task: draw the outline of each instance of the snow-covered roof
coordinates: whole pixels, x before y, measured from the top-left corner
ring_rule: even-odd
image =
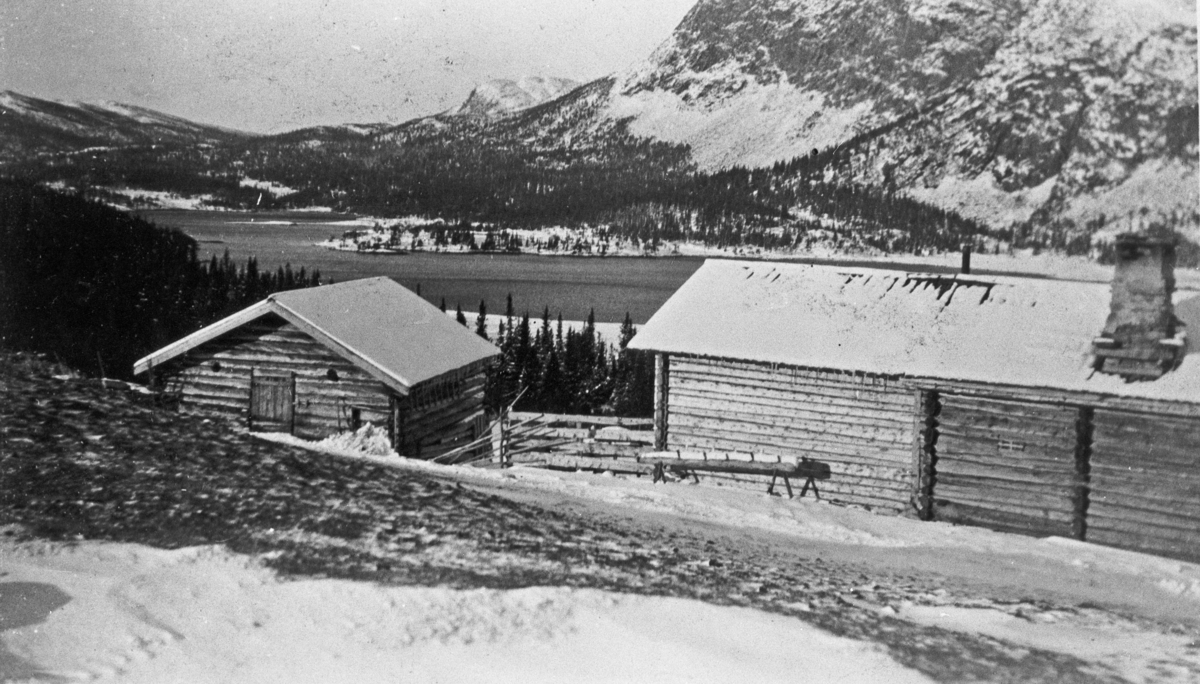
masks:
[[[1094,372],[1091,342],[1103,329],[1110,307],[1110,285],[1104,284],[993,276],[919,274],[835,266],[708,260],[656,313],[631,342],[632,348],[878,374],[1083,391],[1149,399],[1200,402],[1200,354],[1187,354],[1179,367],[1154,381],[1127,383],[1118,377]],[[1176,292],[1176,315],[1196,335],[1200,329],[1200,295]]]
[[[133,371],[138,374],[163,363],[251,321],[271,313],[279,315],[348,360],[399,392],[406,394],[413,385],[498,354],[499,350],[442,313],[438,308],[386,277],[376,277],[331,285],[276,293],[262,301],[200,330],[137,361]]]

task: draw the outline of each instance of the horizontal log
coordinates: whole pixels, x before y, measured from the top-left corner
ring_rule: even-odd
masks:
[[[403,441],[407,442],[413,440],[427,438],[450,429],[460,424],[469,423],[473,424],[475,416],[482,414],[482,405],[472,405],[457,407],[455,411],[446,413],[440,416],[432,416],[416,425],[402,419],[398,426],[398,431]]]
[[[784,456],[805,456],[822,460],[856,462],[891,467],[909,467],[911,459],[906,451],[902,456],[899,449],[888,451],[872,448],[859,448],[841,441],[819,441],[791,442],[779,440],[770,441],[747,438],[734,438],[719,431],[692,430],[688,432],[673,431],[669,436],[668,449],[693,449],[725,451],[743,451]]]
[[[882,382],[872,382],[870,377],[827,372],[803,371],[790,372],[786,370],[773,371],[753,366],[738,367],[727,364],[713,364],[705,365],[680,362],[671,364],[670,373],[690,376],[720,379],[737,383],[747,383],[757,385],[776,385],[782,387],[801,385],[812,387],[842,388],[882,394],[907,393],[909,389],[900,385]]]
[[[1068,457],[1060,453],[1048,453],[1032,447],[1027,447],[1023,450],[1000,449],[996,442],[990,445],[963,441],[950,434],[950,436],[939,436],[935,449],[938,459],[950,462],[962,461],[993,465],[1000,468],[1019,467],[1049,470],[1059,472],[1074,472],[1076,467],[1074,453]]]
[[[1089,533],[1089,541],[1099,544],[1171,558],[1193,562],[1200,562],[1200,553],[1196,552],[1197,545],[1184,542],[1173,542],[1165,540],[1145,539],[1139,538],[1136,534],[1110,533],[1100,531],[1094,539]]]
[[[707,471],[749,474],[763,474],[826,480],[830,479],[830,468],[827,463],[812,461],[803,461],[796,463],[777,463],[747,461],[688,458],[650,454],[641,456],[639,460],[644,463],[660,464],[666,467],[686,471]]]
[[[1200,450],[1194,450],[1183,445],[1179,445],[1132,440],[1119,442],[1102,439],[1093,441],[1091,450],[1094,458],[1102,462],[1109,462],[1114,464],[1147,465],[1181,470],[1200,468]]]
[[[935,475],[934,495],[938,496],[939,492],[948,491],[952,489],[964,492],[979,490],[983,495],[992,495],[1015,501],[1043,501],[1048,502],[1069,500],[1076,495],[1078,484],[1072,482],[1031,484],[1021,481],[991,477],[968,475],[937,471]]]
[[[939,432],[935,448],[938,457],[950,460],[960,457],[965,459],[1002,464],[1040,466],[1050,469],[1074,470],[1076,458],[1074,450],[1050,449],[1033,444],[1021,443],[1022,448],[1001,449],[999,440],[979,440],[966,438],[956,433],[943,433]]]
[[[1032,517],[1019,511],[1014,512],[989,508],[981,508],[957,502],[949,505],[940,505],[936,503],[933,508],[933,520],[983,527],[1003,532],[1037,536],[1073,536],[1073,523],[1067,520]]]
[[[939,397],[943,407],[958,407],[965,410],[1002,416],[1015,414],[1043,416],[1051,420],[1060,420],[1064,422],[1072,422],[1077,418],[1078,409],[1072,405],[1062,405],[1023,401],[999,395],[988,397],[976,395],[964,395],[953,393],[941,393]]]
[[[1159,414],[1132,413],[1102,409],[1095,409],[1093,416],[1093,423],[1097,428],[1144,435],[1153,435],[1165,432],[1176,432],[1185,435],[1196,435],[1200,428],[1200,419]]]
[[[1118,523],[1134,525],[1154,525],[1158,527],[1190,533],[1200,542],[1200,517],[1159,511],[1150,511],[1125,505],[1100,502],[1089,505],[1088,514],[1089,526],[1093,526],[1109,528]]]
[[[1200,530],[1184,521],[1178,521],[1147,515],[1113,517],[1106,515],[1093,516],[1089,509],[1088,524],[1088,539],[1094,539],[1096,534],[1102,531],[1122,533],[1191,544],[1200,544]]]
[[[1093,507],[1100,511],[1105,511],[1104,515],[1111,517],[1120,517],[1119,511],[1127,509],[1135,513],[1140,512],[1157,515],[1162,515],[1183,520],[1191,520],[1194,527],[1200,530],[1200,500],[1169,500],[1153,499],[1126,492],[1118,492],[1089,489],[1089,512]]]
[[[1027,516],[1065,521],[1073,520],[1076,508],[1075,503],[1070,495],[1058,493],[1041,494],[1025,492],[1026,496],[1016,496],[1021,493],[1008,489],[990,489],[969,485],[938,483],[933,492],[933,500],[940,502],[947,502]]]
[[[1161,492],[1175,497],[1184,496],[1200,496],[1200,472],[1169,469],[1155,470],[1146,468],[1116,467],[1101,463],[1091,465],[1091,478],[1098,483],[1110,483],[1114,486],[1127,486]]]
[[[836,435],[858,440],[868,440],[872,442],[894,444],[902,443],[911,444],[913,437],[913,427],[911,419],[882,426],[858,423],[852,419],[838,420],[808,420],[800,410],[794,418],[764,415],[743,410],[739,412],[725,411],[678,403],[673,399],[668,421],[670,425],[710,424],[740,431],[765,434],[794,436],[805,434],[830,436]]]
[[[739,376],[772,378],[781,377],[796,379],[822,380],[871,386],[885,389],[897,387],[897,380],[882,375],[862,373],[853,373],[833,370],[808,368],[797,366],[750,361],[673,355],[671,359],[671,369],[695,369],[731,373]]]
[[[742,416],[733,417],[723,420],[716,414],[685,412],[672,412],[669,418],[670,431],[701,429],[734,435],[753,437],[758,440],[771,439],[801,443],[823,441],[830,441],[889,449],[909,448],[913,440],[911,423],[903,430],[862,428],[857,430],[853,426],[830,424],[809,424],[801,423],[776,425],[768,421],[753,421]]]
[[[672,368],[669,377],[670,389],[698,386],[732,395],[759,393],[762,397],[783,400],[799,395],[832,399],[846,399],[858,401],[871,401],[880,405],[901,406],[912,403],[904,401],[910,397],[906,392],[894,392],[837,383],[815,382],[788,382],[780,380],[745,378],[722,374],[702,374],[682,372]]]
[[[939,432],[956,434],[968,439],[1005,439],[1039,445],[1045,448],[1073,451],[1077,440],[1077,426],[1061,427],[1038,422],[1034,419],[1012,420],[1002,423],[998,422],[994,423],[971,419],[962,415],[953,415],[939,414],[936,419]]]
[[[634,418],[610,416],[600,416],[565,414],[556,414],[532,412],[514,412],[510,413],[511,420],[517,422],[531,418],[540,417],[540,422],[571,427],[577,423],[583,426],[593,425],[605,426],[653,427],[653,419],[647,418]]]
[[[948,461],[939,458],[935,469],[939,477],[945,475],[1011,482],[1027,486],[1039,487],[1043,485],[1052,486],[1075,486],[1083,482],[1084,478],[1071,471],[1060,471],[1030,468],[1012,467],[996,467],[992,464],[982,464],[960,460]]]
[[[899,428],[912,422],[912,407],[877,408],[872,405],[847,400],[835,405],[807,401],[800,394],[787,402],[775,402],[758,397],[735,397],[714,391],[702,390],[689,386],[675,391],[668,398],[673,412],[683,408],[701,409],[732,414],[747,414],[775,420],[837,422],[884,428]]]
[[[194,396],[183,398],[181,406],[196,411],[206,411],[235,416],[245,416],[248,412],[248,406],[243,403],[232,403],[209,397],[199,397]]]
[[[886,417],[912,412],[912,401],[902,402],[891,395],[883,398],[872,396],[862,396],[849,391],[829,394],[811,391],[802,386],[778,389],[722,382],[711,379],[681,379],[677,377],[672,380],[670,389],[673,394],[683,394],[706,400],[722,400],[740,403],[745,402],[768,408],[790,408],[800,405],[807,406],[812,410],[827,413],[843,408],[877,412]]]

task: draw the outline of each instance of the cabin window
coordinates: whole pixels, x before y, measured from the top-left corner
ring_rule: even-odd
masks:
[[[219,361],[212,361],[211,367],[214,372],[221,372],[223,367]]]
[[[339,375],[335,369],[329,369],[326,374],[326,377],[330,380],[335,382],[339,380]]]
[[[998,442],[998,447],[1000,451],[1025,451],[1025,444],[1023,443],[1008,439],[1000,439]]]

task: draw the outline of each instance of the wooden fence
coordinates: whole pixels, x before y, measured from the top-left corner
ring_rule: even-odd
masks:
[[[653,467],[638,463],[638,454],[653,450],[653,420],[648,418],[626,418],[513,412],[493,431],[498,442],[496,452],[509,464],[521,464],[563,469],[610,470],[614,472],[649,473]]]

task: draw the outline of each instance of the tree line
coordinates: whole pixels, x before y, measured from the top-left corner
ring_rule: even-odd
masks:
[[[547,306],[538,321],[527,312],[517,316],[511,294],[507,296],[504,316],[493,339],[488,334],[486,303],[481,301],[474,323],[474,333],[500,347],[500,359],[489,371],[485,388],[485,404],[494,415],[510,405],[515,410],[562,414],[589,415],[604,414],[635,417],[652,416],[654,371],[652,354],[627,348],[637,331],[627,312],[616,345],[606,342],[596,333],[594,315],[590,313],[581,329],[565,328],[561,313],[553,320]],[[455,317],[461,325],[469,324],[459,305]]]
[[[9,348],[46,353],[86,373],[116,378],[131,378],[133,362],[152,351],[281,290],[320,285],[320,273],[285,266],[273,271],[260,271],[254,258],[239,267],[227,256],[200,262],[195,241],[178,230],[165,228],[75,194],[59,192],[26,181],[0,180],[0,343]]]

